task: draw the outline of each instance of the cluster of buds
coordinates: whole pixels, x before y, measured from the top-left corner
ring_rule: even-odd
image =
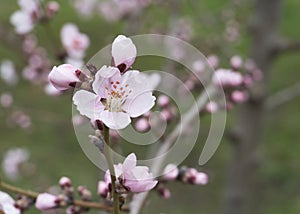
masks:
[[[179,168],[174,164],[169,164],[164,168],[163,175],[160,179],[158,184],[156,188],[157,193],[163,198],[167,199],[171,197],[171,191],[164,185],[168,182],[175,181],[179,181],[183,183],[191,184],[196,185],[206,185],[208,182],[208,176],[205,172],[200,172],[194,168],[189,168],[185,166],[183,166]]]
[[[258,69],[253,61],[249,59],[245,61],[239,56],[233,56],[230,60],[231,68],[227,69],[217,68],[212,77],[212,82],[216,87],[220,87],[224,89],[226,100],[226,106],[218,102],[218,100],[213,101],[209,102],[206,106],[206,111],[212,113],[222,109],[231,109],[234,104],[240,104],[245,102],[249,99],[250,95],[249,96],[249,91],[252,85],[256,82],[261,81],[263,77],[262,72]]]
[[[51,19],[56,14],[59,9],[59,5],[58,3],[54,1],[48,2],[45,8],[40,4],[40,1],[36,0],[18,0],[18,3],[20,8],[18,11],[14,12],[10,18],[11,25],[12,24],[15,28],[15,32],[22,35],[26,34],[32,31],[36,23],[40,21],[45,21]]]
[[[14,214],[21,214],[21,209],[20,209],[16,206],[16,202],[14,200],[11,196],[4,192],[0,191],[0,213],[2,213],[7,214],[5,213]]]
[[[47,52],[43,47],[39,46],[36,37],[30,34],[28,34],[24,36],[23,44],[22,49],[23,47],[23,52],[26,54],[27,66],[23,69],[22,74],[23,78],[36,84],[45,83],[47,83],[47,77],[49,73],[51,62],[50,64],[49,58],[47,54]]]

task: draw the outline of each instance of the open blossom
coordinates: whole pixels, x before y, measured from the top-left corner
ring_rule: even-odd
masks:
[[[77,91],[73,97],[73,101],[80,113],[86,116],[92,120],[100,120],[107,126],[112,129],[122,129],[129,125],[131,121],[130,117],[134,118],[139,116],[150,110],[154,105],[156,98],[151,94],[159,79],[154,73],[150,76],[135,70],[128,71],[122,76],[118,68],[104,66],[96,73],[95,80],[92,85],[94,93],[88,91],[82,90]]]
[[[158,181],[154,180],[152,173],[149,173],[149,168],[145,166],[136,166],[137,160],[136,156],[133,152],[124,160],[123,164],[114,165],[115,172],[115,176],[120,180],[122,185],[132,192],[138,193],[142,192],[149,191],[155,187],[157,185]],[[105,181],[107,184],[111,183],[111,179],[109,171],[107,171],[105,175]]]
[[[16,208],[15,205],[14,207],[15,202],[7,193],[0,191],[0,213],[11,214],[21,214],[21,210]]]
[[[89,46],[90,42],[89,38],[86,34],[80,33],[76,25],[71,23],[66,23],[61,30],[61,37],[62,43],[67,52],[67,53],[70,58],[81,59],[85,56],[85,52],[86,50]]]
[[[12,180],[15,180],[19,178],[19,169],[21,164],[27,161],[28,161],[30,155],[28,151],[24,149],[20,148],[17,148],[15,149],[8,150],[5,154],[4,157],[2,164],[3,171],[5,172],[6,176]]]
[[[36,201],[35,205],[37,209],[42,210],[47,210],[55,208],[58,205],[59,201],[57,197],[57,196],[47,193],[43,193],[39,194],[36,200]]]
[[[66,90],[72,86],[73,86],[78,82],[80,82],[79,75],[80,77],[81,72],[79,69],[69,64],[65,64],[58,66],[59,67],[54,66],[49,75],[49,82],[58,90]]]
[[[18,77],[16,72],[15,67],[12,61],[8,60],[4,60],[1,62],[0,69],[0,76],[7,84],[11,85],[15,85],[18,81]]]
[[[14,25],[16,33],[21,34],[25,34],[30,32],[34,27],[34,23],[36,18],[37,18],[39,11],[39,6],[38,1],[34,0],[18,0],[18,3],[21,9],[15,12],[14,12],[10,18],[10,21],[12,25]]]
[[[219,69],[217,70],[216,70],[212,78],[212,82],[216,85],[226,87],[233,87],[241,85],[243,82],[243,76],[239,73],[231,70],[225,69]]]
[[[122,73],[123,72],[125,71],[133,64],[137,54],[136,46],[133,43],[131,39],[123,35],[118,35],[120,36],[116,37],[112,44],[112,56],[114,61],[114,65],[120,69]],[[124,67],[125,68],[120,68],[120,67],[123,63]]]

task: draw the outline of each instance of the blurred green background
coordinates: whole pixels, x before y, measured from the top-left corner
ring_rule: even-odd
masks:
[[[32,84],[23,80],[15,87],[10,87],[0,82],[0,93],[11,92],[14,97],[14,109],[22,109],[31,116],[33,125],[29,131],[7,126],[7,110],[0,108],[0,158],[10,148],[19,147],[28,148],[31,154],[30,161],[36,165],[36,170],[34,174],[25,175],[13,184],[38,191],[42,191],[55,184],[61,176],[69,176],[75,185],[83,184],[95,191],[100,172],[88,159],[82,151],[76,139],[71,121],[72,116],[71,107],[71,93],[60,97],[50,97],[45,95],[41,86]],[[299,130],[300,120],[300,100],[297,98],[279,107],[268,114],[261,151],[263,155],[262,166],[259,176],[263,184],[264,194],[262,205],[262,214],[279,214],[284,213],[291,214],[300,213],[300,172],[299,168],[300,134]],[[247,57],[251,43],[249,38],[248,23],[253,12],[253,1],[234,1],[239,3],[238,8],[232,8],[232,1],[203,0],[201,1],[181,1],[180,7],[175,15],[192,20],[194,34],[191,43],[206,54],[214,53],[219,56],[223,67],[229,66],[229,58],[236,54]],[[166,201],[156,196],[151,197],[151,202],[144,213],[170,213],[174,214],[189,213],[220,213],[228,164],[232,154],[231,145],[225,137],[212,159],[203,167],[198,169],[207,171],[211,177],[208,185],[203,187],[187,185],[172,184],[168,185],[172,193],[172,197]],[[69,1],[60,0],[61,9],[50,25],[56,36],[55,40],[59,40],[59,32],[64,22],[75,22],[79,27],[80,31],[85,33],[91,38],[91,45],[87,53],[86,59],[90,58],[100,49],[111,42],[116,35],[128,32],[126,21],[111,23],[104,21],[101,17],[96,15],[89,19],[82,19],[76,12]],[[274,62],[271,72],[271,86],[268,94],[272,94],[298,82],[300,78],[300,53],[281,55]],[[167,1],[163,7],[151,6],[142,13],[142,25],[136,34],[151,33],[155,29],[167,29],[172,3]],[[300,0],[285,0],[284,4],[280,32],[285,37],[291,39],[300,39],[299,17]],[[225,24],[219,15],[226,10],[232,10],[240,24],[241,39],[235,43],[220,44],[213,39],[224,31]],[[9,17],[18,7],[15,1],[0,0],[1,37],[5,34],[14,39],[13,28],[9,23]],[[17,54],[18,50],[3,41],[0,36],[0,61],[7,59],[13,60],[20,72],[24,64]],[[49,38],[47,32],[43,26],[37,26],[35,31],[40,45],[45,47],[53,55],[53,43]],[[199,142],[190,155],[183,164],[191,166],[197,166],[198,156],[203,144],[200,137]],[[236,108],[228,116],[227,130],[234,126]],[[204,122],[203,130],[208,129],[210,124]],[[1,169],[0,174],[2,179],[8,181]],[[26,213],[40,213],[32,209]]]

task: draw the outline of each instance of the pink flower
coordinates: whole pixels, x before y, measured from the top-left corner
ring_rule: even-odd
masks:
[[[29,160],[30,155],[28,151],[22,148],[14,148],[16,149],[11,149],[6,152],[3,159],[2,166],[4,173],[5,171],[6,176],[12,180],[17,180],[19,177],[20,165],[25,162]]]
[[[69,64],[65,64],[58,66],[59,67],[54,66],[49,75],[49,81],[56,89],[61,90],[66,90],[72,86],[74,86],[76,82],[80,82],[79,76],[81,73],[81,71],[77,68]]]
[[[139,116],[150,110],[154,106],[155,98],[152,94],[153,86],[156,86],[159,79],[155,74],[150,76],[142,73],[136,70],[127,71],[123,76],[118,69],[114,67],[103,66],[96,74],[95,79],[92,85],[95,94],[88,91],[82,90],[77,91],[73,97],[73,101],[80,113],[81,114],[86,116],[92,120],[100,120],[107,126],[112,129],[122,129],[129,125],[131,121],[130,117],[134,118]]]
[[[3,93],[2,95],[1,93],[0,99],[0,103],[2,107],[7,108],[11,106],[13,102],[13,98],[11,94],[9,93]]]
[[[163,172],[163,178],[168,181],[174,180],[178,177],[179,173],[179,170],[175,164],[168,164],[165,168]]]
[[[121,184],[132,192],[137,193],[149,191],[155,187],[157,185],[158,181],[154,180],[152,173],[149,173],[149,168],[145,166],[136,166],[137,161],[136,154],[132,153],[124,160],[123,164],[114,165],[115,172],[116,176],[120,181],[121,179]],[[111,180],[109,171],[107,171],[105,175],[105,181],[107,184],[111,183]]]
[[[131,39],[123,35],[118,35],[120,36],[116,37],[112,44],[112,56],[114,61],[114,65],[117,67],[121,70],[122,73],[128,69],[134,63],[136,56],[137,52],[136,47],[133,43]],[[120,69],[120,66],[121,66],[124,65],[124,68]]]
[[[36,200],[36,201],[35,205],[37,209],[42,210],[47,210],[52,209],[57,207],[59,201],[57,197],[57,196],[47,193],[43,193],[39,194]]]
[[[7,193],[0,191],[0,211],[2,211],[6,214],[21,214],[21,213],[20,209],[18,209],[14,206],[15,202]]]
[[[76,25],[75,25],[71,23],[66,23],[61,30],[61,37],[62,43],[66,50],[70,58],[81,59],[85,56],[85,51],[88,47],[90,43],[90,41],[87,35],[80,33]]]
[[[216,68],[218,66],[219,62],[219,60],[217,56],[215,55],[209,55],[207,58],[208,63],[212,66],[210,67]]]
[[[19,0],[18,3],[21,9],[15,12],[14,12],[10,18],[10,21],[12,25],[14,25],[16,33],[20,34],[24,34],[28,33],[34,28],[34,24],[35,18],[37,18],[39,10],[39,6],[36,0]]]
[[[240,73],[233,71],[225,69],[219,69],[217,70],[216,70],[213,76],[212,81],[215,85],[226,87],[228,86],[231,87],[235,87],[241,85],[243,82],[243,77]]]
[[[7,84],[11,85],[15,85],[18,81],[18,77],[16,72],[15,67],[12,61],[8,60],[3,60],[0,66],[0,76]]]
[[[195,176],[194,183],[194,184],[199,185],[206,185],[208,182],[208,177],[206,173],[201,172],[197,172]]]

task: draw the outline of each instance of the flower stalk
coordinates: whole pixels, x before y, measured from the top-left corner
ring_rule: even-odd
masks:
[[[111,182],[112,194],[113,198],[114,214],[119,214],[120,209],[119,204],[119,196],[115,188],[116,186],[116,178],[115,173],[113,160],[111,156],[110,147],[110,138],[109,129],[105,124],[104,126],[104,142],[105,140],[104,150],[103,152],[107,161],[109,172],[110,170]]]

